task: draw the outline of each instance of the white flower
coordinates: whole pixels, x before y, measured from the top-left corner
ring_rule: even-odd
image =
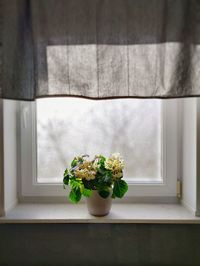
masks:
[[[84,161],[84,162],[80,164],[78,168],[75,170],[75,174],[77,178],[84,179],[89,180],[87,181],[95,179],[96,173],[95,169],[94,168],[92,162],[88,161]]]
[[[113,153],[111,156],[111,158],[118,160],[121,160],[122,158],[120,154],[121,153]]]
[[[120,155],[119,153],[115,153],[111,155],[111,157],[106,159],[105,164],[105,168],[111,171],[112,171],[113,175],[113,177],[117,178],[121,178],[123,175],[124,161]]]

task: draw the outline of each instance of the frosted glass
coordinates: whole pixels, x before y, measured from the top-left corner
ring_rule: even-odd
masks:
[[[64,168],[70,165],[70,162],[75,155],[88,154],[92,157],[96,154],[103,154],[107,156],[115,152],[120,152],[125,160],[125,176],[127,179],[143,181],[151,180],[154,181],[162,180],[162,115],[162,105],[160,100],[125,99],[105,100],[97,101],[75,98],[50,98],[37,100],[37,178],[38,182],[62,182]]]

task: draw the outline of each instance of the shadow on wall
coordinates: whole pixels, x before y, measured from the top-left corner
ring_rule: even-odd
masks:
[[[34,225],[30,224],[16,225],[0,225],[0,265],[13,266],[37,265],[54,266],[76,266],[80,265],[95,266],[110,266],[114,265],[129,266],[159,266],[163,265],[168,266],[199,266],[200,258],[199,248],[200,244],[200,229],[199,225],[187,225],[125,224],[41,224]]]

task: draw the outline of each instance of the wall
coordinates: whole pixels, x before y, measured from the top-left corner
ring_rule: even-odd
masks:
[[[8,211],[16,204],[17,200],[17,168],[18,170],[17,163],[17,128],[17,120],[16,118],[18,114],[19,102],[12,100],[3,100],[4,110],[3,128],[4,132],[4,176],[6,177],[4,180],[4,188],[5,198],[4,196],[5,203],[4,201],[5,207],[5,212]]]
[[[4,170],[3,153],[3,121],[3,101],[4,100],[0,99],[0,216],[4,215],[4,177]]]
[[[176,266],[200,266],[200,254],[199,250],[200,242],[200,225],[183,225],[129,224],[40,224],[36,225],[30,224],[20,225],[14,224],[12,225],[0,225],[0,266],[23,266],[41,265],[56,266],[65,265],[69,266],[74,265],[97,265],[104,266],[109,265],[113,266],[122,265],[132,265],[136,266],[151,265],[165,266],[169,265]]]
[[[133,265],[163,266],[161,265],[200,266],[200,254],[199,250],[200,242],[200,225],[167,225],[145,224],[34,224],[14,224],[6,225],[0,224],[0,266],[47,265],[52,265],[56,266],[63,265],[106,265],[118,266]],[[186,146],[190,147],[190,152],[185,154],[184,173],[193,177],[194,175],[189,165],[191,162],[193,165],[194,145],[190,146],[186,134],[183,139]],[[185,126],[187,134],[191,134],[191,127],[195,133],[193,116],[194,112],[190,102],[186,104],[188,113],[185,114]],[[16,127],[13,125],[10,129],[9,137],[6,145],[7,149],[13,140],[14,141],[16,134]],[[15,177],[16,173],[11,170],[8,163],[7,169],[10,185]],[[11,162],[15,164],[15,153],[11,153],[8,148],[7,155]],[[16,113],[15,107],[8,106],[11,117]],[[194,139],[190,138],[192,144]]]
[[[183,120],[182,129],[182,148],[181,152],[182,156],[182,168],[183,190],[183,196],[182,201],[184,205],[195,213],[196,209],[196,179],[197,173],[196,169],[197,163],[196,164],[197,158],[197,98],[187,98],[182,100],[183,102],[183,112],[182,116]]]

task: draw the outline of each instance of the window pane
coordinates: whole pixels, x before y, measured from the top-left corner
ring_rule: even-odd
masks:
[[[118,152],[125,158],[125,178],[135,181],[162,181],[162,105],[160,100],[125,99],[105,100],[97,101],[75,98],[50,98],[37,100],[37,182],[62,182],[64,168],[70,165],[70,162],[75,155],[88,154],[92,157],[96,154],[101,154],[108,156],[112,153]]]

